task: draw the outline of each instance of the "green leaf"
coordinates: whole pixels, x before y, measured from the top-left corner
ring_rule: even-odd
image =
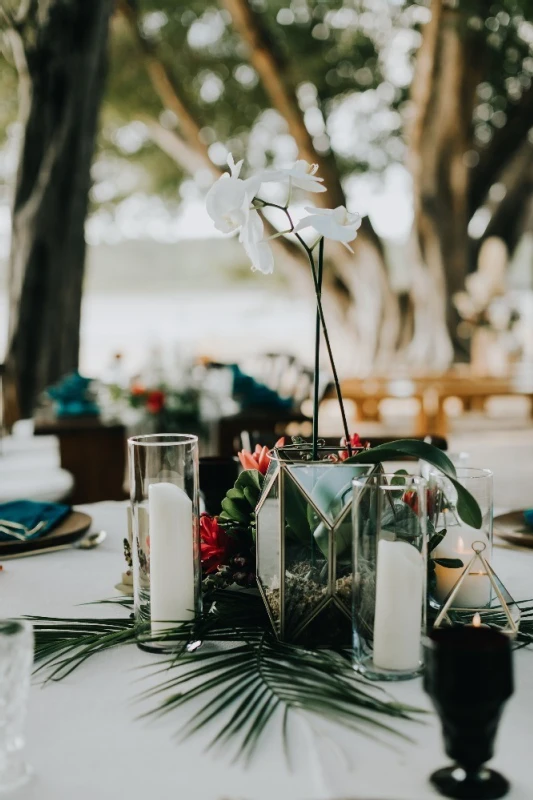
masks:
[[[235,483],[235,487],[242,490],[246,487],[252,490],[255,488],[259,494],[264,484],[264,476],[257,470],[244,470],[239,475]]]
[[[245,487],[243,491],[244,491],[244,497],[251,508],[253,509],[257,506],[259,499],[259,493],[252,491],[249,487]]]
[[[234,488],[232,488],[227,491],[226,495],[229,499],[236,500],[241,500],[243,497],[243,493],[240,489]]]
[[[226,496],[221,502],[221,506],[223,510],[228,516],[231,519],[243,523],[248,523],[250,514],[245,511],[241,510],[240,506],[232,499]]]
[[[442,529],[441,531],[433,533],[429,539],[428,550],[430,554],[437,548],[446,535],[447,531],[446,529]]]
[[[441,471],[451,480],[458,494],[457,512],[464,522],[474,528],[480,529],[482,525],[482,514],[477,502],[464,486],[457,481],[455,468],[453,464],[443,451],[428,443],[418,440],[404,439],[377,446],[368,450],[364,450],[348,459],[345,463],[377,463],[394,460],[406,456],[427,461]]]
[[[284,482],[285,502],[285,519],[286,523],[300,541],[305,545],[310,545],[310,528],[308,518],[308,506],[301,492],[290,479],[286,478]]]
[[[458,569],[464,567],[463,561],[459,559],[449,558],[433,558],[434,563],[447,568],[454,569]]]

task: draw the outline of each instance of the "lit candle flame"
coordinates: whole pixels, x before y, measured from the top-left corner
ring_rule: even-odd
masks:
[[[482,627],[481,626],[481,618],[480,613],[476,612],[472,620],[472,626],[476,628]]]

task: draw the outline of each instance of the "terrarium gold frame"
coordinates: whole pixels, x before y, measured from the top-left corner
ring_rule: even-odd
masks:
[[[293,478],[290,471],[292,467],[318,467],[323,466],[327,469],[344,468],[348,466],[344,462],[334,463],[326,461],[309,461],[302,459],[285,461],[278,458],[274,473],[268,475],[261,497],[256,509],[257,540],[256,557],[257,584],[277,639],[284,642],[298,639],[308,626],[332,603],[347,620],[351,619],[351,601],[349,609],[337,596],[337,582],[336,533],[351,512],[352,506],[352,485],[349,479],[349,499],[337,517],[330,521],[302,485]],[[328,569],[324,598],[313,611],[309,612],[288,636],[286,613],[286,573],[286,558],[285,545],[286,539],[285,492],[287,480],[293,483],[328,531],[328,551],[327,555]],[[274,618],[261,576],[261,552],[260,548],[261,526],[261,511],[276,482],[278,486],[278,516],[279,558],[278,562],[279,582],[279,621]],[[358,471],[368,470],[368,474],[381,469],[380,464],[353,464]],[[321,448],[322,453],[325,449],[338,454],[338,448]]]

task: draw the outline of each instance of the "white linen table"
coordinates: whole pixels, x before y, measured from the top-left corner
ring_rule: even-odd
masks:
[[[438,722],[433,714],[422,724],[400,723],[402,731],[414,738],[414,743],[388,736],[383,743],[304,714],[290,723],[292,771],[286,763],[278,730],[271,730],[249,768],[232,764],[230,753],[206,753],[207,732],[178,743],[173,734],[192,712],[190,707],[149,723],[134,719],[144,707],[133,702],[140,690],[150,685],[150,680],[140,668],[158,659],[132,646],[93,657],[64,681],[32,688],[27,729],[28,759],[36,771],[32,782],[12,796],[22,800],[146,800],[333,800],[430,800],[436,796],[426,779],[433,770],[449,762],[443,750]],[[95,551],[68,550],[52,554],[7,561],[0,576],[0,617],[33,614],[52,616],[113,616],[112,607],[78,605],[111,596],[123,570],[122,542],[126,529],[126,508],[124,503],[100,503],[82,508],[94,518],[93,530],[107,529],[108,539]],[[530,762],[533,740],[533,651],[524,649],[516,654],[516,691],[507,708],[499,732],[494,763],[514,784],[508,800],[531,800],[533,793]],[[533,596],[533,552],[495,549],[495,567],[518,600]],[[419,679],[389,686],[392,695],[403,702],[430,709]]]

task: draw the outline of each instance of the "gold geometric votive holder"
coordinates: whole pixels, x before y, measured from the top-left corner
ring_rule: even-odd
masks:
[[[518,633],[521,615],[520,608],[485,557],[486,542],[476,541],[471,545],[474,554],[446,598],[434,624],[435,629],[446,623],[450,625],[465,620],[465,616],[474,611],[478,623],[500,628],[505,633],[514,636]],[[470,575],[486,576],[494,595],[490,603],[486,606],[481,608],[461,609],[454,609],[453,603],[461,588]]]

